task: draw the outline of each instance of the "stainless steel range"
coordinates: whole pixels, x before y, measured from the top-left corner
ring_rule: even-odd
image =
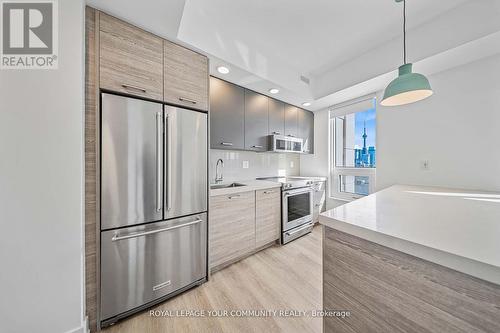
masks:
[[[312,186],[314,182],[311,178],[297,177],[267,177],[265,178],[257,178],[260,180],[274,181],[282,184],[282,230],[281,243],[285,244],[308,233],[312,230],[314,224],[313,219],[313,191]]]

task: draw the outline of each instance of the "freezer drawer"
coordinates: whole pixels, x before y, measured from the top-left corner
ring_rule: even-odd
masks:
[[[206,213],[186,217],[123,229],[101,232],[101,320],[105,321],[111,318],[163,297],[206,277],[206,268],[207,228]]]

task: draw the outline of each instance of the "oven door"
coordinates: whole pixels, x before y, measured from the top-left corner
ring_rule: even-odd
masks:
[[[283,226],[283,232],[287,231],[302,224],[312,221],[313,209],[313,192],[311,188],[308,187],[299,189],[284,191],[282,195],[283,205],[283,218],[282,222]]]

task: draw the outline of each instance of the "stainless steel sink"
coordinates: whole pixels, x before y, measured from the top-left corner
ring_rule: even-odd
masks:
[[[210,185],[210,189],[214,189],[229,188],[239,187],[246,186],[245,184],[236,183],[233,183],[229,184],[220,184]]]

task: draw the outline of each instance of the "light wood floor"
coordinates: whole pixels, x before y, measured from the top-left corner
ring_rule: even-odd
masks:
[[[321,246],[321,226],[316,226],[311,234],[307,235],[284,246],[274,246],[230,266],[212,275],[210,281],[151,309],[153,310],[299,310],[303,311],[320,310],[322,306],[322,269]],[[173,332],[226,332],[230,333],[249,332],[322,332],[322,318],[309,316],[297,317],[189,317],[151,317],[148,310],[104,330],[105,333],[131,333],[142,332],[146,333]]]

